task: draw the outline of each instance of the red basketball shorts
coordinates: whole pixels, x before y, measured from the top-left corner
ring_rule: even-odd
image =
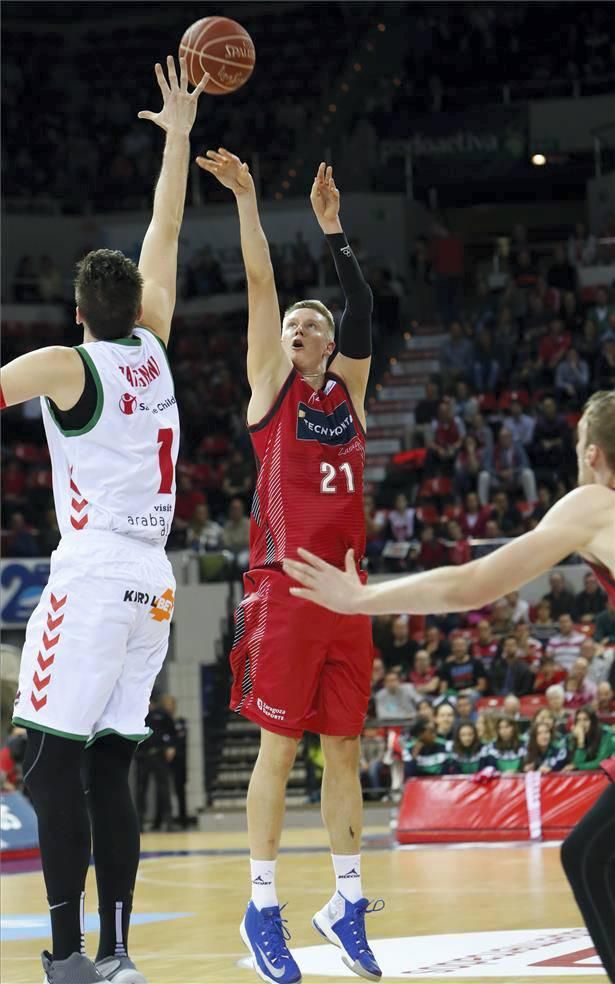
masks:
[[[371,691],[372,651],[371,621],[368,616],[338,615],[288,593],[292,582],[283,572],[262,568],[244,574],[244,598],[235,612],[235,637],[230,657],[233,676],[231,708],[270,731],[295,738],[300,738],[304,730],[326,735],[354,737],[362,732]]]

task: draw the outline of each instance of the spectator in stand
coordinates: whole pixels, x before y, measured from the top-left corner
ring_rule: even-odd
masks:
[[[515,536],[520,534],[523,530],[523,523],[521,514],[514,504],[511,504],[509,496],[505,490],[500,490],[495,493],[490,508],[490,518],[496,521],[499,529],[502,531],[502,536]]]
[[[502,706],[502,713],[506,716],[516,721],[521,720],[521,706],[519,698],[512,693],[505,696]]]
[[[474,703],[470,695],[463,693],[458,696],[455,709],[457,717],[458,725],[462,722],[469,722],[474,723],[477,715],[474,709]]]
[[[453,411],[454,415],[459,417],[464,422],[472,419],[478,411],[479,407],[477,398],[473,396],[466,381],[459,380],[455,383],[454,394],[451,398],[453,403]]]
[[[460,419],[454,417],[452,404],[447,398],[439,403],[437,419],[432,424],[432,434],[427,443],[428,450],[427,467],[428,471],[442,471],[448,474],[452,473],[456,456],[460,448],[464,434],[464,427]]]
[[[598,357],[601,350],[601,344],[597,328],[594,322],[586,318],[583,324],[581,334],[576,337],[575,342],[575,346],[581,357],[587,361],[590,370],[590,374],[593,379],[595,373],[595,368]]]
[[[473,384],[477,393],[494,393],[499,381],[501,368],[498,360],[494,355],[492,338],[490,333],[485,330],[480,333],[474,347],[473,374]]]
[[[602,645],[597,643],[591,638],[586,638],[581,647],[581,658],[587,661],[588,665],[587,677],[597,685],[604,681],[608,680],[611,674],[615,660],[615,652],[611,649],[605,649]]]
[[[615,304],[610,303],[609,292],[606,287],[601,286],[596,289],[595,294],[595,304],[589,309],[588,318],[595,325],[600,339],[608,332],[609,317],[615,314]]]
[[[374,616],[372,620],[372,631],[374,647],[381,652],[392,642],[392,626],[395,616],[388,614]]]
[[[384,662],[380,656],[375,656],[373,661],[372,668],[371,687],[372,695],[374,695],[383,687],[386,674],[386,670]]]
[[[485,527],[484,538],[488,540],[501,540],[503,536],[503,533],[499,526],[498,522],[494,519],[490,519],[486,522]],[[494,551],[497,547],[497,543],[493,543],[493,545],[484,545],[477,548],[474,555],[478,558],[486,555]]]
[[[376,510],[374,496],[368,493],[364,493],[364,513],[366,529],[366,555],[369,560],[373,561],[381,555],[385,542],[385,537],[386,515],[382,510]]]
[[[609,601],[605,610],[596,617],[595,625],[594,638],[595,642],[610,643],[615,643],[615,605]]]
[[[424,717],[435,726],[435,713],[434,708],[429,699],[425,698],[418,703],[418,717]]]
[[[498,654],[499,646],[498,642],[493,635],[490,622],[483,618],[477,625],[477,638],[472,644],[471,649],[471,653],[473,657],[481,662],[488,673],[494,660]]]
[[[590,266],[595,262],[596,254],[596,241],[595,236],[588,234],[585,224],[581,222],[577,222],[575,228],[568,240],[567,250],[568,262],[576,267],[583,266]]]
[[[63,290],[62,275],[60,270],[49,255],[44,255],[41,259],[37,281],[38,291],[40,298],[43,303],[54,303],[61,302],[63,298]]]
[[[453,320],[449,328],[449,335],[440,352],[440,365],[445,384],[448,385],[459,378],[469,380],[472,370],[474,355],[474,347],[472,342],[466,335],[461,323]]]
[[[206,503],[206,499],[203,492],[194,488],[192,478],[188,475],[180,470],[178,470],[176,504],[174,518],[174,526],[178,529],[186,529],[194,515],[196,507]]]
[[[493,636],[502,643],[505,638],[514,633],[514,626],[512,620],[512,610],[507,600],[505,598],[497,600],[492,607],[490,619],[491,629]]]
[[[414,412],[416,426],[430,425],[437,415],[439,405],[441,401],[440,389],[438,384],[432,380],[428,380],[425,386],[425,395],[417,404]]]
[[[536,423],[531,451],[535,467],[540,469],[541,473],[548,473],[550,476],[561,471],[567,460],[570,452],[571,444],[569,429],[565,421],[559,416],[555,399],[546,396],[542,404],[542,411]]]
[[[210,519],[209,508],[206,503],[201,503],[195,507],[192,519],[186,531],[186,546],[198,553],[220,552],[223,547],[223,529],[218,523]]]
[[[518,253],[512,265],[514,280],[516,285],[519,290],[528,291],[536,286],[538,282],[538,270],[532,257],[529,250],[525,249],[521,249]]]
[[[512,399],[510,403],[508,415],[504,417],[503,426],[512,436],[513,442],[517,445],[527,448],[531,445],[533,437],[535,425],[535,419],[524,412],[523,407],[519,399]]]
[[[447,748],[451,748],[455,724],[455,709],[448,701],[444,701],[435,707],[435,718],[436,732],[439,738],[446,742]]]
[[[615,338],[607,338],[602,345],[600,353],[596,360],[594,375],[594,387],[602,389],[611,389],[615,388]]]
[[[571,263],[567,256],[565,248],[563,244],[557,244],[554,249],[553,253],[552,262],[547,272],[547,282],[550,286],[562,291],[576,291],[577,285],[577,275],[576,266]]]
[[[440,679],[436,668],[431,661],[429,653],[424,649],[419,649],[415,654],[413,668],[410,673],[408,679],[420,696],[434,696],[439,693],[440,685]]]
[[[455,459],[454,466],[454,482],[455,490],[458,496],[470,494],[476,489],[480,474],[484,471],[487,452],[479,448],[477,440],[473,435],[467,434],[463,439],[461,447]]]
[[[228,519],[223,528],[222,541],[222,546],[233,554],[235,563],[239,571],[244,571],[248,568],[250,536],[250,520],[245,514],[245,506],[242,499],[235,497],[230,501],[228,509]]]
[[[501,653],[492,666],[490,674],[490,684],[494,693],[503,695],[512,694],[518,697],[524,696],[532,693],[534,682],[534,675],[528,665],[519,653],[516,639],[514,635],[509,635],[503,641]]]
[[[537,694],[546,693],[553,685],[564,684],[567,677],[567,671],[556,662],[552,655],[545,655],[542,660],[534,678],[533,692]]]
[[[543,371],[543,378],[546,383],[550,381],[551,375],[565,355],[572,343],[571,334],[565,330],[564,323],[558,318],[552,318],[549,323],[548,332],[541,340],[538,350],[538,365]]]
[[[251,460],[240,450],[234,450],[232,454],[228,465],[223,483],[223,491],[227,497],[238,497],[245,498],[251,492],[253,485],[253,474]]]
[[[38,540],[41,556],[50,556],[58,546],[61,538],[61,534],[58,526],[55,508],[53,507],[46,510],[44,518],[44,524],[38,535]]]
[[[427,570],[446,564],[447,554],[446,548],[443,543],[435,538],[435,531],[433,526],[427,526],[421,531],[420,538],[421,545],[418,556],[418,561],[421,568]]]
[[[511,621],[515,626],[520,622],[526,622],[529,618],[529,603],[520,596],[520,592],[517,590],[506,595],[505,599],[511,607]]]
[[[568,749],[565,741],[556,735],[553,728],[549,723],[543,721],[532,724],[529,734],[527,749],[523,766],[523,772],[537,771],[543,774],[561,771],[566,764],[568,757]]]
[[[407,676],[413,663],[415,655],[419,647],[417,642],[410,638],[409,629],[409,619],[407,615],[400,615],[394,619],[392,626],[392,639],[390,644],[382,649],[382,658],[387,669],[396,669],[402,676]]]
[[[448,767],[449,753],[446,743],[436,734],[435,726],[427,718],[419,717],[409,730],[409,734],[404,749],[404,774],[405,778],[421,776],[442,775],[446,773]]]
[[[488,744],[495,740],[496,734],[497,723],[499,712],[496,710],[482,710],[477,713],[476,725],[479,736],[484,744]]]
[[[559,396],[571,407],[578,407],[585,402],[588,393],[590,381],[590,374],[589,367],[586,361],[580,357],[578,351],[574,348],[569,348],[564,357],[558,364],[555,374],[555,386]]]
[[[409,506],[407,496],[403,493],[398,493],[395,497],[393,509],[389,511],[388,520],[388,538],[397,541],[409,541],[413,539],[415,532],[415,510]]]
[[[530,667],[534,670],[539,666],[543,653],[543,647],[539,640],[530,634],[530,627],[528,621],[522,620],[515,624],[514,633],[516,639],[520,657],[526,661]]]
[[[564,576],[558,571],[553,571],[549,577],[550,591],[544,596],[544,600],[549,601],[552,618],[557,619],[562,614],[575,612],[575,599],[574,594],[568,586]]]
[[[520,772],[525,755],[525,746],[519,735],[517,722],[502,715],[497,722],[495,739],[488,747],[487,752],[493,759],[493,765],[501,773]]]
[[[540,485],[537,492],[538,498],[533,511],[530,518],[538,523],[546,514],[553,504],[553,497],[549,488],[544,485]]]
[[[8,557],[21,558],[36,557],[40,555],[40,550],[35,533],[32,529],[26,522],[24,515],[20,512],[14,512],[11,517],[8,526],[9,533],[5,548],[5,552]]]
[[[464,537],[459,523],[455,520],[450,520],[447,525],[447,537],[451,544],[448,548],[448,562],[452,565],[458,565],[468,563],[472,558],[471,546],[468,540]]]
[[[401,683],[399,673],[395,670],[387,670],[383,688],[376,692],[374,699],[377,720],[388,720],[410,718],[416,714],[419,696],[411,683]]]
[[[40,302],[40,297],[38,289],[38,278],[36,266],[32,257],[25,255],[20,260],[17,266],[13,287],[13,293],[15,301],[19,303],[36,303]]]
[[[202,297],[223,293],[226,289],[221,266],[208,245],[194,253],[188,264],[185,283],[185,298]]]
[[[453,742],[452,750],[448,765],[448,773],[453,774],[474,774],[489,766],[495,767],[495,761],[486,753],[486,749],[478,734],[476,725],[468,721],[462,721],[458,725]]]
[[[5,742],[0,749],[0,785],[3,791],[13,791],[22,787],[22,769],[27,743],[27,729],[16,725],[11,725]]]
[[[553,715],[556,723],[556,726],[560,728],[567,728],[570,715],[565,706],[565,692],[564,687],[560,684],[553,684],[546,689],[545,695],[547,702],[547,706]]]
[[[450,657],[450,645],[437,626],[432,625],[426,627],[425,634],[425,639],[422,646],[429,654],[432,664],[438,668]]]
[[[462,240],[443,226],[439,225],[434,228],[434,233],[429,243],[428,253],[432,266],[438,314],[442,325],[450,324],[458,315],[458,297],[461,286],[464,266],[464,256]]]
[[[587,676],[589,666],[588,662],[583,658],[579,658],[574,663],[570,671],[565,684],[566,700],[566,706],[570,708],[578,708],[591,703],[596,699],[597,691],[597,685]]]
[[[606,593],[602,590],[594,573],[589,571],[584,577],[584,589],[576,595],[573,612],[576,623],[594,623],[597,615],[606,608],[607,600]]]
[[[572,771],[577,770],[584,771],[597,770],[601,762],[615,753],[615,737],[610,726],[601,724],[595,711],[588,706],[577,710],[575,714],[574,723],[569,739],[569,763],[564,767],[564,771]]]
[[[604,681],[598,684],[596,702],[596,712],[599,717],[607,716],[611,717],[615,716],[615,700],[613,688],[608,681]]]
[[[478,444],[479,449],[488,451],[492,451],[494,444],[493,433],[489,425],[482,414],[478,413],[470,420],[467,430],[468,433],[475,437]]]
[[[383,762],[386,749],[386,742],[381,729],[373,728],[366,728],[361,736],[360,769],[362,787],[384,793]]]
[[[470,691],[477,697],[487,692],[487,673],[482,663],[468,654],[468,641],[462,636],[457,636],[452,639],[451,648],[452,659],[441,667],[441,680],[440,691],[441,695],[451,694],[455,695],[463,691]]]
[[[558,619],[558,630],[550,639],[547,646],[547,653],[552,656],[568,673],[580,657],[581,647],[586,637],[584,634],[575,629],[571,615],[563,612]]]
[[[480,506],[477,492],[468,492],[465,497],[463,510],[460,517],[460,523],[463,533],[467,536],[473,538],[480,538],[484,535],[486,522],[490,514],[489,508]]]

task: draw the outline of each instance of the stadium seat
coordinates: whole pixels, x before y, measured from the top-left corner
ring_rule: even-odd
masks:
[[[483,697],[478,699],[475,706],[475,710],[492,710],[503,707],[504,697],[490,696],[492,697]]]
[[[543,694],[539,695],[528,695],[520,698],[520,712],[523,717],[531,717],[541,708],[547,706],[547,701],[545,696]]]
[[[452,482],[450,478],[446,477],[427,478],[422,482],[419,488],[418,495],[418,499],[428,499],[436,497],[449,496],[452,491]]]
[[[440,515],[438,510],[435,505],[426,504],[416,509],[416,518],[422,523],[428,525],[437,525],[440,521]]]
[[[479,394],[477,399],[481,413],[491,413],[499,409],[495,395],[488,393],[484,394]]]
[[[498,401],[498,408],[501,410],[505,410],[509,409],[512,402],[517,400],[524,408],[529,405],[530,401],[529,395],[527,391],[522,389],[523,390],[505,390],[502,392]]]
[[[583,634],[589,638],[593,637],[595,630],[595,623],[574,623],[574,629],[579,632]]]

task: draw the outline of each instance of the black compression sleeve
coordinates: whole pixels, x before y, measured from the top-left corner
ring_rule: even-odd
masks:
[[[365,280],[359,265],[343,233],[338,233],[325,236],[332,254],[339,281],[345,296],[345,307],[341,318],[339,332],[339,350],[341,354],[353,359],[363,359],[371,357],[371,317],[373,306],[373,298],[371,289]]]

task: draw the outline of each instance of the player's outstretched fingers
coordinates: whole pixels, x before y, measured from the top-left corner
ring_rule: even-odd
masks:
[[[155,72],[158,83],[164,97],[170,92],[170,88],[162,67],[161,63],[156,63],[155,68]]]
[[[174,56],[168,54],[167,59],[167,69],[169,78],[169,82],[171,87],[179,87],[175,62]]]
[[[312,590],[305,588],[300,588],[292,587],[289,589],[289,593],[296,597],[303,598],[307,600],[314,601],[315,599],[315,594]]]
[[[226,163],[226,159],[220,153],[210,149],[206,150],[206,157],[215,162],[219,164],[223,164]]]
[[[356,568],[354,554],[354,550],[351,548],[349,548],[346,553],[345,558],[345,568],[347,573],[356,574]]]
[[[213,162],[201,156],[197,156],[195,160],[198,166],[212,174],[216,175],[219,170],[219,166]]]
[[[180,55],[179,59],[180,69],[180,87],[182,91],[187,91],[188,87],[188,81],[187,64],[185,56]]]
[[[205,88],[211,77],[209,73],[205,72],[202,77],[200,81],[193,91],[192,95],[197,98],[201,95]]]
[[[307,565],[300,562],[287,559],[283,563],[283,569],[289,576],[303,584],[308,584],[315,583],[316,579],[315,572]]]

